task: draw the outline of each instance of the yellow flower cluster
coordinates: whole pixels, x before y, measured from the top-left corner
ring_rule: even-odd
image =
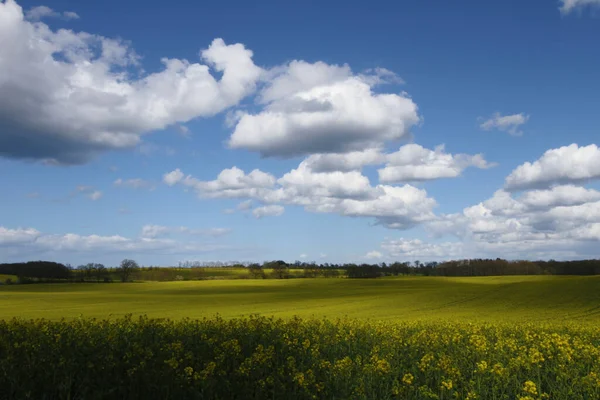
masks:
[[[0,321],[0,398],[106,399],[137,398],[193,398],[212,399],[235,398],[260,399],[455,399],[459,400],[510,399],[532,400],[559,399],[585,400],[600,399],[600,329],[592,327],[441,323],[392,323],[349,320],[310,320],[255,317],[227,320],[220,318],[176,321],[126,318],[114,321],[78,320],[54,322],[44,321]]]

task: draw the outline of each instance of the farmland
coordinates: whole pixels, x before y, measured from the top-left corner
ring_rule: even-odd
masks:
[[[198,318],[219,315],[226,319],[257,314],[279,317],[339,317],[364,318],[393,321],[432,321],[447,320],[469,322],[535,322],[600,324],[600,277],[528,276],[513,277],[481,277],[459,278],[429,277],[402,277],[371,280],[335,279],[243,280],[219,280],[174,282],[56,284],[17,285],[0,287],[0,319],[13,317],[57,319],[79,317],[112,318],[129,314],[163,318]]]
[[[510,277],[408,277],[369,279],[249,279],[161,282],[5,285],[0,288],[0,385],[9,398],[184,398],[223,399],[227,398],[344,399],[591,399],[600,398],[600,277],[546,276],[514,276]]]

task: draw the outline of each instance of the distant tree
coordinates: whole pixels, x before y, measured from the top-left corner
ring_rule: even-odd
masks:
[[[83,275],[85,280],[90,280],[95,276],[96,268],[96,267],[94,263],[89,263],[85,265],[80,267],[83,271]]]
[[[357,265],[353,264],[349,264],[345,266],[346,273],[348,278],[377,278],[382,276],[382,270],[380,266],[376,264],[365,264]]]
[[[108,269],[102,264],[94,264],[94,274],[97,282],[99,282],[107,280],[109,273]]]
[[[133,260],[129,259],[124,259],[121,263],[117,270],[122,282],[126,282],[130,280],[132,274],[140,270],[138,263]]]
[[[265,273],[263,268],[260,264],[256,263],[255,263],[248,265],[248,269],[249,273],[252,278],[265,278]]]
[[[309,278],[315,278],[322,274],[322,267],[320,268],[316,263],[312,262],[312,263],[306,265],[303,269],[304,277]]]
[[[263,268],[268,269],[272,269],[273,276],[279,279],[289,278],[288,264],[284,261],[278,260],[276,261],[265,262],[263,265]]]

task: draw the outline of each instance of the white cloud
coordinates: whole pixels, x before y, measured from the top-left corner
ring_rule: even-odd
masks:
[[[152,182],[139,178],[126,179],[118,178],[113,182],[114,186],[135,189],[154,189],[154,185]]]
[[[65,12],[61,13],[57,12],[50,8],[46,6],[39,6],[31,8],[27,11],[25,15],[26,19],[33,21],[38,21],[44,18],[61,18],[67,20],[79,19],[79,15],[74,12],[70,11]],[[7,1],[10,2],[10,0]]]
[[[105,150],[131,148],[138,144],[143,134],[198,117],[209,117],[234,105],[255,90],[255,85],[261,74],[261,69],[252,63],[252,52],[240,44],[227,45],[222,39],[216,39],[200,55],[204,63],[193,63],[186,60],[164,58],[162,71],[135,77],[127,71],[137,66],[139,57],[123,42],[88,33],[63,30],[53,31],[44,23],[32,23],[24,19],[23,10],[12,0],[0,3],[0,84],[0,156],[13,158],[43,160],[53,163],[80,163]],[[222,77],[218,80],[211,73],[211,69]]]
[[[306,259],[308,256],[309,255],[302,253],[304,254],[300,254],[299,258],[302,259]]]
[[[453,155],[445,152],[444,145],[437,146],[433,151],[416,144],[408,144],[400,148],[397,152],[386,155],[387,165],[383,168],[378,170],[380,183],[392,183],[429,180],[443,178],[452,178],[460,176],[464,169],[468,167],[474,167],[482,169],[490,168],[495,165],[487,162],[481,154],[474,155],[460,154]]]
[[[181,169],[177,169],[175,170],[170,172],[163,175],[163,182],[169,186],[172,186],[178,183],[184,178],[184,174],[179,170]]]
[[[79,19],[80,17],[77,13],[70,11],[65,11],[67,12],[63,12],[63,18],[69,20]]]
[[[215,181],[201,181],[191,176],[183,177],[183,173],[177,170],[165,175],[176,174],[178,178],[169,181],[193,188],[201,198],[241,198],[252,199],[268,205],[295,205],[304,207],[307,211],[319,213],[334,213],[344,216],[374,218],[377,223],[393,229],[407,229],[419,223],[436,219],[432,209],[437,205],[434,199],[428,197],[425,190],[408,185],[398,187],[383,185],[371,186],[367,177],[357,171],[343,172],[314,172],[305,160],[298,167],[278,179],[257,169],[248,174],[235,167],[222,171]]]
[[[576,143],[571,145],[549,150],[539,159],[532,163],[527,162],[516,168],[505,180],[505,189],[510,190],[519,190],[535,188],[544,188],[571,183],[577,183],[600,179],[600,149],[594,144],[580,147]]]
[[[189,175],[184,178],[184,174],[178,169],[164,175],[162,180],[169,185],[172,186],[178,183],[194,189],[200,197],[215,198],[254,198],[259,197],[275,185],[275,177],[269,174],[256,169],[247,174],[235,166],[231,168],[223,170],[214,181],[201,181]]]
[[[519,199],[524,205],[530,208],[539,208],[546,209],[559,206],[574,206],[596,201],[600,201],[600,192],[594,190],[572,185],[566,185],[564,186],[556,186],[548,190],[535,190],[524,193]]]
[[[204,236],[217,237],[229,234],[232,230],[228,228],[192,229],[184,226],[172,227],[157,225],[143,225],[141,232],[141,238],[156,238],[166,236],[170,234],[180,234]]]
[[[404,94],[377,94],[372,91],[373,82],[363,75],[353,76],[348,66],[332,66],[320,62],[311,64],[301,61],[295,61],[285,66],[277,68],[267,74],[268,86],[259,94],[259,99],[265,104],[265,108],[257,114],[241,113],[228,143],[231,148],[243,148],[260,153],[264,156],[277,156],[284,157],[317,153],[342,153],[380,147],[385,142],[398,140],[408,136],[411,127],[420,121],[415,103]]]
[[[318,212],[334,212],[344,216],[361,217],[374,217],[378,223],[392,229],[408,229],[420,223],[435,219],[433,208],[438,205],[434,199],[427,197],[427,191],[408,185],[398,187],[379,185],[373,189],[376,197],[367,200],[357,199],[344,199],[338,202],[332,202],[328,204],[317,204],[307,208]]]
[[[129,255],[134,254],[195,254],[227,249],[229,246],[204,243],[184,242],[168,239],[160,239],[144,237],[136,238],[129,238],[118,235],[107,236],[97,235],[80,235],[71,233],[61,234],[46,234],[32,228],[24,228],[10,229],[0,225],[0,247],[8,255],[15,257],[30,257],[34,254],[40,253],[49,254],[67,253],[71,256],[77,253],[94,254],[121,253]]]
[[[277,205],[266,205],[268,206],[263,206],[255,208],[252,212],[253,215],[258,219],[269,216],[282,216],[285,210],[283,206]]]
[[[488,163],[482,154],[473,155],[461,154],[446,154],[444,145],[437,146],[433,151],[416,144],[408,144],[401,147],[398,151],[387,154],[382,153],[381,149],[375,148],[340,154],[314,154],[310,156],[303,162],[298,170],[307,169],[314,173],[323,173],[359,171],[366,165],[378,165],[386,163],[385,167],[378,170],[380,183],[393,183],[429,180],[443,178],[451,178],[460,176],[464,169],[471,167],[485,169],[495,166],[495,163]]]
[[[443,215],[425,225],[427,230],[437,236],[454,235],[461,239],[468,247],[468,258],[477,256],[513,258],[577,258],[594,256],[600,239],[597,228],[600,221],[600,192],[570,185],[556,187],[546,190],[536,190],[527,192],[518,197],[500,189],[489,199],[476,205],[465,208],[462,213]]]
[[[393,258],[418,258],[442,260],[452,259],[464,257],[463,247],[463,243],[459,242],[453,242],[431,243],[424,242],[419,239],[407,239],[401,238],[397,240],[388,240],[383,243],[381,247],[390,254]]]
[[[374,148],[360,151],[338,154],[314,154],[310,156],[305,160],[305,164],[314,172],[332,172],[337,171],[346,172],[354,170],[359,170],[365,166],[370,165],[384,164],[385,158],[380,149]]]
[[[0,226],[0,247],[3,246],[15,245],[28,243],[34,241],[41,236],[41,232],[35,229],[31,228],[22,228],[10,229]]]
[[[529,120],[529,116],[522,113],[502,116],[500,113],[494,113],[491,118],[484,121],[480,126],[483,130],[487,130],[496,129],[501,131],[505,131],[514,136],[520,136],[524,133],[520,130],[520,126],[524,124]]]
[[[165,226],[153,225],[146,225],[142,227],[141,236],[147,238],[154,238],[165,235],[166,234],[170,231],[170,228]]]
[[[102,196],[102,192],[97,190],[95,190],[88,194],[88,197],[93,201],[95,201],[101,198]]]
[[[321,86],[345,80],[353,75],[349,65],[330,65],[320,61],[313,64],[304,61],[294,60],[288,64],[266,71],[265,79],[269,82],[267,86],[259,95],[259,102],[263,104],[267,104],[277,100],[288,98],[298,93]]]
[[[592,7],[596,6],[596,7],[600,6],[600,0],[560,0],[561,4],[560,10],[563,14],[567,14],[577,9],[582,9],[586,7]]]
[[[312,196],[338,198],[367,198],[371,196],[371,187],[368,178],[357,171],[343,172],[338,171],[323,173],[314,173],[305,160],[300,164],[298,168],[287,173],[277,181],[281,186],[285,188],[295,196]]]
[[[378,68],[370,69],[366,70],[364,74],[359,74],[359,77],[368,84],[373,86],[383,84],[405,84],[404,80],[395,73],[385,68],[377,67]]]
[[[383,258],[383,254],[381,252],[377,251],[369,251],[365,256],[366,259],[378,259]]]

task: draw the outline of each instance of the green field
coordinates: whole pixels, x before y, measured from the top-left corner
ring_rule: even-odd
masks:
[[[217,314],[229,318],[258,314],[286,318],[291,316],[336,318],[341,317],[395,321],[434,321],[441,320],[471,322],[530,322],[600,324],[600,277],[534,276],[515,276],[511,277],[471,277],[467,278],[411,277],[387,278],[368,280],[340,279],[236,280],[122,283],[46,284],[0,286],[0,318],[7,319],[12,317],[57,319],[82,316],[101,318],[146,314],[150,317],[189,318],[211,317]]]
[[[583,400],[600,399],[600,277],[580,276],[514,276],[455,278],[429,277],[406,277],[371,279],[240,279],[163,282],[0,285],[0,355],[0,386],[7,399],[36,398],[61,399],[183,398],[221,399],[229,398],[268,399],[387,399],[454,399]]]

